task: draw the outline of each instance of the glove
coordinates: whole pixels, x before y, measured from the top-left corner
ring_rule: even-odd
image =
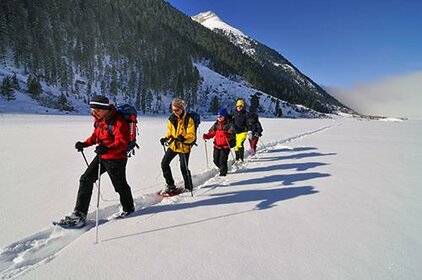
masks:
[[[75,143],[75,150],[76,148],[78,152],[82,152],[85,146],[86,145],[82,142],[79,141]]]
[[[256,132],[254,135],[254,137],[260,137],[262,135],[260,133]]]
[[[161,138],[160,141],[161,145],[165,146],[163,145],[169,140],[165,137]]]
[[[95,152],[96,153],[99,155],[102,155],[107,154],[108,150],[108,149],[104,144],[100,144],[96,147]]]
[[[186,138],[182,135],[179,135],[177,138],[178,141],[182,143],[185,142]]]
[[[206,134],[203,134],[202,138],[204,141],[208,139]]]
[[[252,136],[252,131],[248,131],[247,133],[247,137],[250,141],[252,139],[253,135]]]

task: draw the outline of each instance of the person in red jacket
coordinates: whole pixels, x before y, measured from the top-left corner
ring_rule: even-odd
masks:
[[[120,196],[120,200],[123,210],[120,214],[121,217],[126,216],[134,212],[134,204],[131,189],[126,180],[127,149],[129,141],[129,127],[123,117],[119,115],[116,109],[113,105],[109,104],[109,100],[104,96],[94,96],[90,102],[91,113],[94,118],[94,130],[91,136],[83,142],[76,142],[75,147],[78,151],[82,152],[84,148],[97,144],[95,151],[97,155],[89,165],[85,172],[80,178],[80,182],[74,211],[70,216],[66,216],[62,221],[69,226],[79,226],[84,225],[88,211],[94,183],[98,178],[99,157],[101,160],[101,174],[107,171],[115,190]]]
[[[228,113],[226,109],[220,109],[217,114],[217,120],[210,129],[208,133],[203,134],[203,140],[205,141],[208,139],[214,138],[214,145],[213,160],[214,164],[218,167],[220,172],[220,176],[226,176],[228,168],[227,164],[228,158],[230,151],[230,142],[235,136],[233,127],[228,117]]]

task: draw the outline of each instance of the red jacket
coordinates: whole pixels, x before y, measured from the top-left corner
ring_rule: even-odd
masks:
[[[229,121],[226,120],[222,121],[216,121],[210,129],[208,133],[207,133],[202,136],[206,139],[210,139],[214,137],[215,137],[214,142],[214,147],[218,149],[228,149],[229,147],[228,143],[234,136],[234,132],[232,124]]]
[[[94,125],[94,130],[92,134],[89,138],[84,141],[84,144],[88,147],[96,144],[103,143],[108,149],[108,154],[101,155],[101,159],[123,159],[127,158],[127,151],[129,140],[129,127],[123,117],[117,114],[116,108],[111,104],[111,109],[109,113],[101,120],[97,119],[94,115],[95,120]],[[110,133],[109,128],[110,123],[111,127],[112,134]]]

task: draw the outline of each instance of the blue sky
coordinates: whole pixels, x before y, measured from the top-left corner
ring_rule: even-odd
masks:
[[[215,12],[222,20],[257,40],[278,51],[305,74],[321,85],[335,88],[350,89],[357,85],[374,83],[381,80],[408,75],[422,70],[422,1],[362,0],[347,1],[325,0],[319,1],[303,0],[167,0],[175,7],[190,16],[209,10]]]

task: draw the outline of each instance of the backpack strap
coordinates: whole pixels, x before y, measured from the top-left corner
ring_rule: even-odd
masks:
[[[189,120],[189,118],[192,118],[190,114],[187,112],[186,111],[186,115],[184,121],[184,126],[186,131],[188,126]]]
[[[109,133],[112,137],[114,137],[113,130],[112,128],[116,121],[118,116],[117,117],[117,113],[110,121],[108,125],[108,129]]]

